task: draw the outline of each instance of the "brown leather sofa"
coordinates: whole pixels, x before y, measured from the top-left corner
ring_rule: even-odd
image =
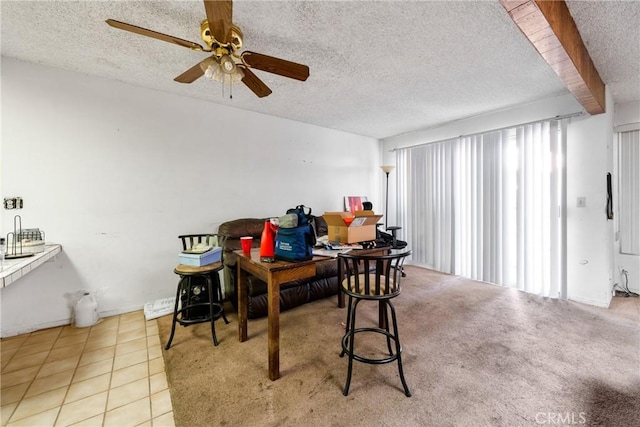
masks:
[[[336,259],[329,259],[316,264],[317,273],[315,277],[286,283],[281,285],[280,296],[280,310],[284,311],[318,299],[338,294],[337,263]],[[223,256],[224,269],[224,286],[226,299],[237,306],[237,294],[236,290],[237,274],[237,256],[233,251],[240,250],[240,236],[253,236],[253,247],[259,247],[261,235],[264,227],[265,219],[253,218],[244,218],[225,222],[218,227],[218,234],[226,237]],[[248,293],[248,318],[259,318],[267,315],[267,286],[265,282],[249,275],[247,279]],[[314,217],[316,235],[321,236],[327,234],[327,225],[322,217]]]

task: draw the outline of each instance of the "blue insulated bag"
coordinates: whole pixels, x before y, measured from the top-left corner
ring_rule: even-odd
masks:
[[[300,205],[295,208],[287,210],[287,215],[280,218],[280,224],[276,233],[275,258],[287,261],[297,261],[310,260],[313,256],[312,251],[315,244],[315,234],[310,223],[311,215],[311,208],[307,208],[303,205]]]

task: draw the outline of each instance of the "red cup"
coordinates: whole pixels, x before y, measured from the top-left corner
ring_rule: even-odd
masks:
[[[241,247],[244,254],[250,254],[252,246],[252,243],[253,237],[249,236],[240,237]]]

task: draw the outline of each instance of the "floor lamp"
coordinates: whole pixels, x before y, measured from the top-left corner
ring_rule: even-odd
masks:
[[[388,165],[390,166],[380,166],[383,171],[386,175],[386,193],[385,198],[386,202],[385,211],[385,220],[384,222],[385,226],[385,230],[387,229],[388,213],[388,204],[389,182],[389,173],[393,171],[395,168],[395,166]]]
[[[393,226],[389,227],[387,226],[388,212],[388,199],[389,177],[389,173],[395,169],[395,166],[388,165],[390,166],[381,166],[381,168],[386,175],[386,193],[385,200],[386,198],[385,215],[385,221],[384,223],[385,227],[385,231],[390,231],[392,235],[392,249],[398,249],[402,248],[397,245],[397,239],[396,232],[402,228],[399,226]],[[401,266],[399,270],[402,276],[402,277],[406,277],[406,273]]]

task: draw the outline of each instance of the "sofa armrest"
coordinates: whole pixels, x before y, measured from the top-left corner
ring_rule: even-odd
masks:
[[[218,234],[226,238],[223,248],[223,267],[225,297],[235,305],[237,304],[236,296],[237,264],[237,255],[232,251],[241,250],[240,237],[249,236],[253,236],[253,247],[259,247],[261,235],[264,228],[264,222],[269,219],[259,218],[242,218],[222,223],[218,228]]]

